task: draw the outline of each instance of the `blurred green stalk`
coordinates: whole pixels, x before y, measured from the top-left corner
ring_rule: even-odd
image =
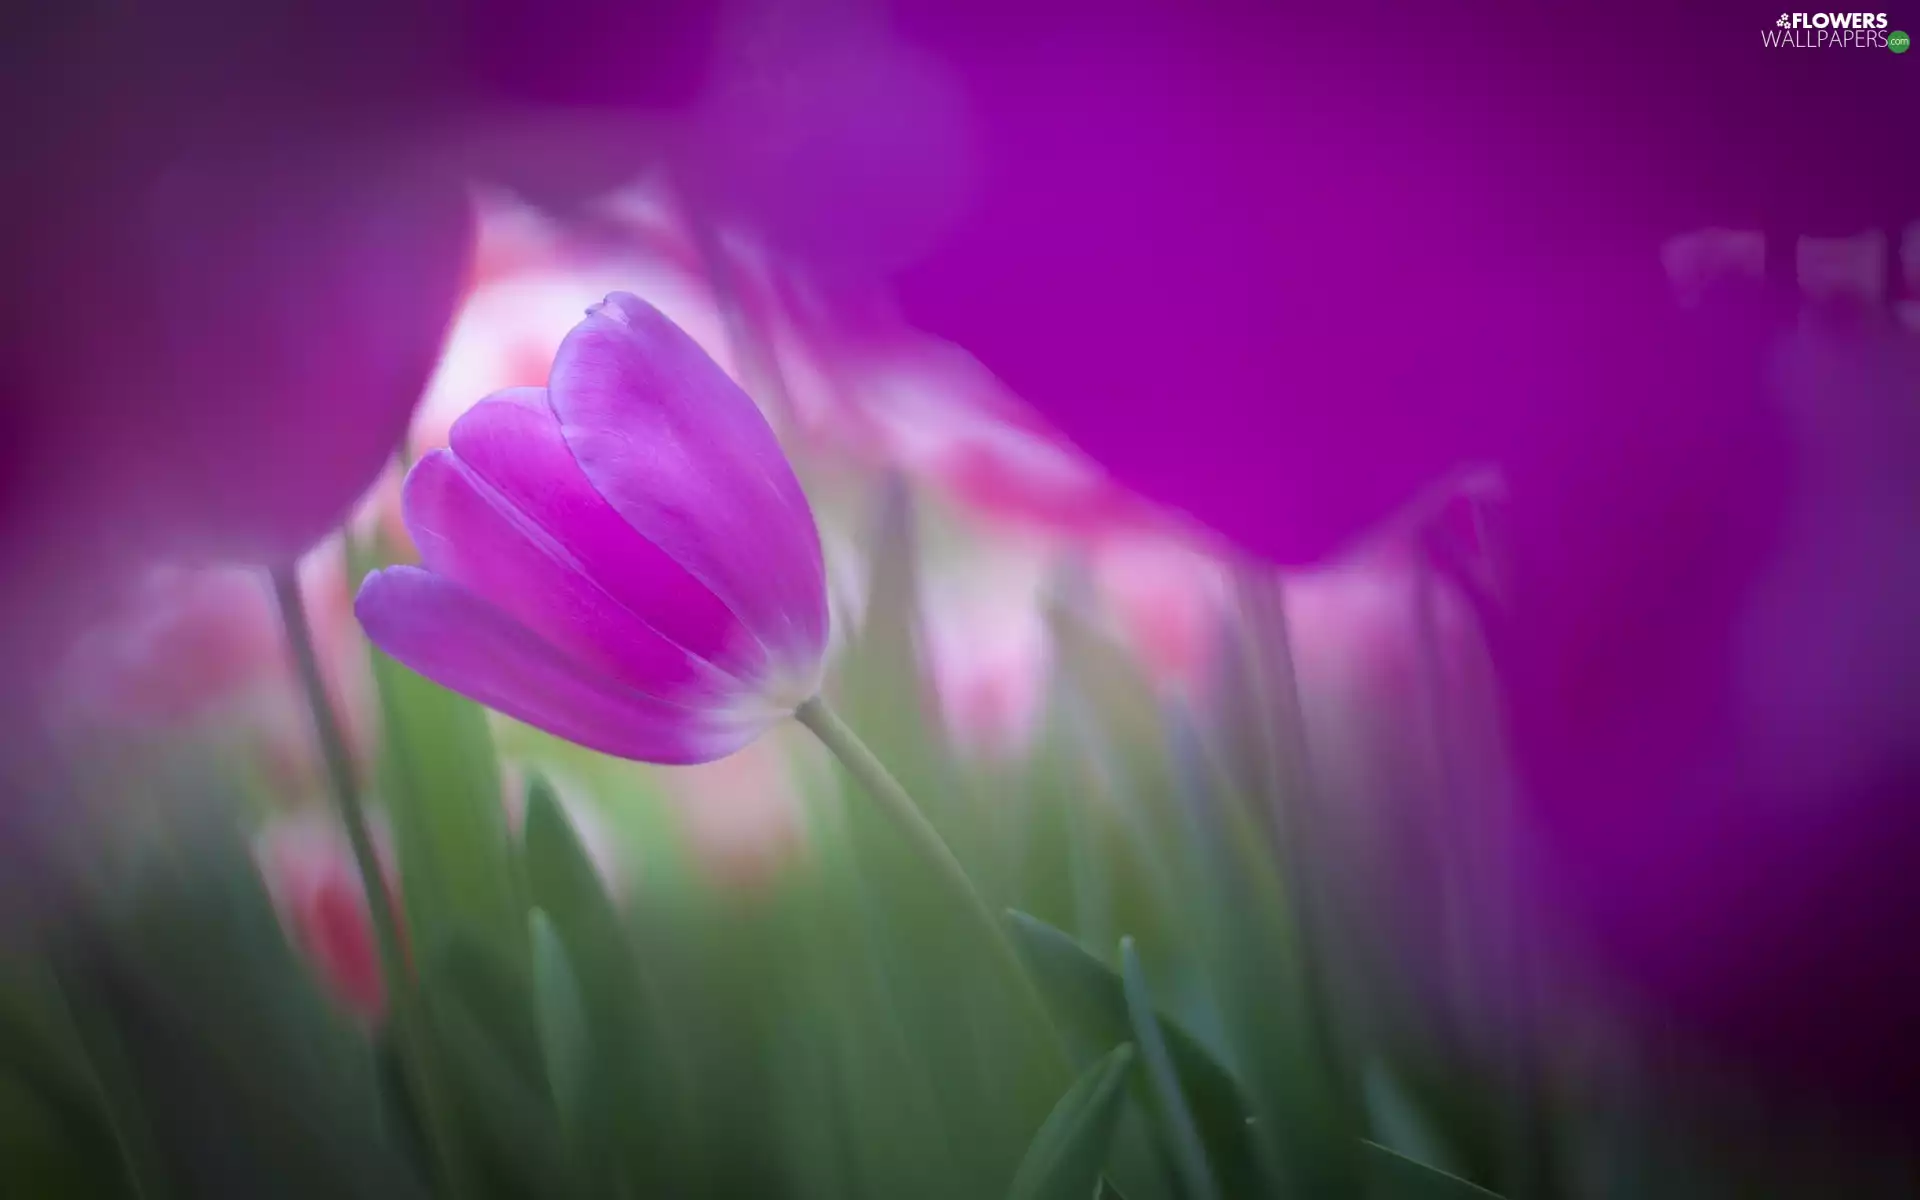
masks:
[[[396,1025],[402,1060],[421,1111],[423,1129],[438,1172],[451,1197],[466,1194],[454,1145],[446,1099],[438,1086],[418,999],[406,969],[399,919],[386,883],[354,776],[352,760],[321,673],[310,626],[295,570],[278,566],[270,572],[288,643],[312,718],[333,793],[360,874],[374,931],[389,1010]]]
[[[950,847],[896,779],[848,725],[818,695],[800,705],[794,717],[816,735],[869,794],[922,861],[943,884],[958,905],[973,916],[1009,989],[1031,1010],[1035,1026],[1048,1046],[1056,1085],[1063,1086],[1072,1075],[1065,1049],[1043,997],[996,915]]]

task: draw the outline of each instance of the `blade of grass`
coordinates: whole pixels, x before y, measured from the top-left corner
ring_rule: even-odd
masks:
[[[1160,1101],[1160,1112],[1189,1200],[1220,1200],[1222,1195],[1156,1014],[1132,938],[1121,939],[1122,983],[1130,1022],[1139,1045],[1145,1071]]]

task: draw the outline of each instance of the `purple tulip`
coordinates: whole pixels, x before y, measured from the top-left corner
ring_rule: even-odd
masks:
[[[737,751],[816,692],[829,628],[821,546],[810,508],[769,426],[750,398],[679,328],[635,296],[617,292],[595,307],[560,345],[546,388],[521,388],[490,395],[453,424],[450,446],[416,464],[405,486],[404,516],[425,565],[389,568],[368,578],[355,604],[361,622],[376,645],[423,675],[529,724],[604,753],[660,763],[693,765]]]

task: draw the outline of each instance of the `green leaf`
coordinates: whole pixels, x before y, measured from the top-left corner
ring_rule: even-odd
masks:
[[[522,1081],[539,1089],[544,1083],[544,1064],[534,1019],[530,964],[517,955],[510,955],[482,938],[457,935],[441,945],[427,960],[423,986],[433,999],[432,1011],[436,1021],[443,1012],[458,1012],[475,1033],[491,1045],[503,1068]]]
[[[17,1075],[18,1086],[36,1094],[38,1103],[52,1105],[64,1111],[66,1118],[82,1122],[102,1119],[98,1082],[53,971],[42,959],[18,952],[0,959],[0,1070]]]
[[[457,1113],[472,1129],[471,1143],[492,1174],[510,1176],[524,1194],[537,1195],[547,1191],[568,1169],[557,1121],[543,1077],[531,1083],[521,1072],[520,1065],[465,995],[442,995],[434,1008],[432,1029]],[[534,1070],[540,1071],[536,1048]]]
[[[308,969],[289,949],[252,861],[228,829],[211,830],[172,851],[150,853],[104,920],[98,954],[85,957],[86,976],[62,981],[96,1063],[111,1068],[111,1092],[137,1105],[168,1168],[173,1195],[424,1196],[420,1163],[409,1160],[381,1119],[382,1094],[367,1038],[320,998]]]
[[[536,775],[529,783],[525,820],[524,865],[530,903],[548,919],[557,935],[567,944],[585,988],[608,985],[612,980],[629,977],[633,965],[622,923],[589,855],[546,781]]]
[[[520,918],[510,870],[510,851],[495,756],[484,712],[475,704],[423,678],[376,650],[371,652],[383,719],[379,783],[394,830],[407,920],[416,945],[435,945],[462,929],[478,931],[500,944],[520,941]]]
[[[546,914],[536,908],[529,918],[533,968],[535,1017],[549,1085],[564,1121],[575,1119],[583,1102],[591,1047],[579,987],[565,948]]]
[[[1121,976],[1063,932],[1025,913],[1009,912],[1006,917],[1014,942],[1066,1029],[1097,1054],[1136,1037]],[[1249,1107],[1232,1074],[1194,1037],[1162,1013],[1155,1022],[1183,1098],[1222,1189],[1231,1197],[1262,1195],[1268,1190],[1247,1125]],[[1158,1118],[1163,1099],[1142,1081],[1142,1101]]]
[[[523,948],[512,953],[483,939],[457,936],[426,958],[423,987],[429,997],[428,1022],[451,1106],[491,1195],[526,1196],[546,1194],[569,1170],[535,1022],[530,956]]]
[[[1123,938],[1120,943],[1123,991],[1132,1028],[1140,1046],[1147,1077],[1160,1102],[1159,1113],[1175,1157],[1175,1163],[1190,1200],[1219,1200],[1221,1193],[1201,1138],[1196,1120],[1190,1108],[1156,1014],[1132,938]]]
[[[1095,1189],[1122,1108],[1126,1078],[1135,1057],[1131,1044],[1121,1044],[1080,1075],[1056,1105],[1033,1140],[1009,1191],[1009,1200],[1085,1200]]]
[[[1173,712],[1168,723],[1174,782],[1180,794],[1197,867],[1193,903],[1207,918],[1189,922],[1205,961],[1225,1033],[1254,1107],[1256,1145],[1269,1170],[1293,1192],[1309,1195],[1351,1194],[1360,1188],[1357,1142],[1364,1129],[1343,1074],[1346,1042],[1332,1013],[1347,1011],[1335,1002],[1324,960],[1309,954],[1308,917],[1317,912],[1325,926],[1331,911],[1312,885],[1319,861],[1283,866],[1278,847],[1308,836],[1304,829],[1277,838],[1273,817],[1256,812],[1221,760],[1218,745],[1185,713]],[[1267,796],[1269,808],[1293,811],[1305,802],[1298,788]],[[1287,775],[1275,766],[1274,779]]]
[[[368,651],[382,722],[377,788],[393,826],[407,923],[415,946],[439,946],[464,928],[519,954],[524,944],[523,908],[517,897],[496,756],[485,712],[480,706],[428,680],[375,649]],[[399,558],[383,536],[373,540],[349,539],[349,572],[356,579]]]
[[[1459,1165],[1442,1135],[1432,1124],[1415,1099],[1385,1062],[1377,1060],[1368,1064],[1363,1079],[1369,1126],[1382,1146],[1451,1173],[1458,1171]],[[1459,1098],[1464,1089],[1456,1083],[1448,1093],[1454,1107],[1460,1107]]]
[[[1367,1173],[1378,1196],[1383,1200],[1499,1200],[1497,1193],[1419,1162],[1375,1142],[1362,1140]]]
[[[86,1121],[77,1126],[65,1110],[10,1072],[0,1069],[0,1196],[116,1197],[127,1193],[113,1145]]]
[[[656,997],[644,987],[633,943],[592,862],[544,779],[530,781],[525,821],[524,868],[529,898],[546,916],[573,972],[591,1053],[581,1071],[579,1109],[569,1114],[571,1134],[590,1171],[613,1171],[618,1162],[631,1172],[636,1189],[670,1191],[696,1141],[690,1124],[698,1115],[688,1102],[692,1076],[670,1024],[664,1020]]]

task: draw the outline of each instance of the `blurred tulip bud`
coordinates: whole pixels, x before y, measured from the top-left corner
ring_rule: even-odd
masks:
[[[1148,511],[1140,501],[1115,486],[1103,471],[1043,423],[967,352],[949,343],[915,334],[875,344],[803,346],[789,375],[805,431],[821,444],[877,466],[897,470],[953,504],[981,516],[1060,535],[1085,536],[1145,525]]]
[[[1383,553],[1287,577],[1284,594],[1294,672],[1317,772],[1336,794],[1389,799],[1406,794],[1410,784],[1432,785],[1433,705],[1444,703],[1439,677],[1471,651],[1477,628],[1469,604],[1410,557]]]
[[[1026,751],[1038,729],[1052,657],[1051,642],[1040,604],[1045,558],[1016,547],[996,546],[966,567],[950,566],[936,570],[925,586],[920,650],[937,709],[956,748],[991,758],[1014,757]]]
[[[331,996],[347,1010],[373,1023],[385,1017],[386,991],[366,894],[346,833],[331,814],[309,812],[274,819],[255,839],[255,859],[290,941],[305,957]],[[384,823],[375,819],[372,830],[386,888],[397,909],[400,897],[389,837]]]
[[[57,675],[52,701],[57,725],[71,735],[194,732],[261,754],[280,780],[294,786],[318,784],[322,773],[307,701],[296,680],[280,620],[264,571],[237,567],[192,568],[167,566],[146,571],[112,616],[86,631]],[[374,737],[371,686],[365,666],[363,645],[353,624],[341,544],[332,541],[302,559],[298,575],[318,645],[323,675],[355,756],[366,759]]]
[[[1223,563],[1196,546],[1171,535],[1117,536],[1096,544],[1092,552],[1095,584],[1124,641],[1133,649],[1152,677],[1164,687],[1191,694],[1204,685],[1228,598],[1228,580]]]
[[[806,829],[799,772],[823,767],[819,745],[778,731],[725,758],[699,766],[661,769],[660,774],[697,863],[716,883],[749,892],[764,887],[806,850]]]

